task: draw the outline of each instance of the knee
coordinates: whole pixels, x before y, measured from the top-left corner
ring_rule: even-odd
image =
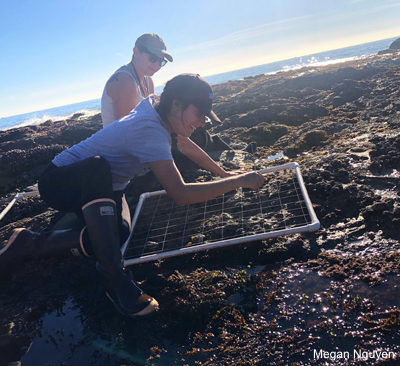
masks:
[[[107,175],[107,176],[111,174],[111,170],[109,162],[103,157],[99,156],[96,156],[89,158],[87,164],[87,168],[85,172],[88,177],[96,177],[96,179],[105,175]]]
[[[93,168],[97,170],[103,170],[110,169],[110,165],[106,158],[105,158],[101,156],[96,156],[89,158],[90,162],[89,166],[90,165]]]

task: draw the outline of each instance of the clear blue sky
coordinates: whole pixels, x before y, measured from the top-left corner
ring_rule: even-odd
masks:
[[[170,78],[182,72],[196,72],[204,76],[289,58],[392,37],[400,36],[400,0],[185,0],[142,1],[134,0],[23,0],[11,1],[1,0],[0,7],[0,117],[24,113],[92,99],[100,98],[106,79],[121,65],[130,61],[135,40],[143,33],[154,32],[162,37],[174,59],[154,76],[156,85],[162,85]]]

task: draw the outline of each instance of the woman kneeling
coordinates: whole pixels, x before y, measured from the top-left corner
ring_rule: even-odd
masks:
[[[87,139],[56,156],[40,177],[39,188],[42,199],[50,206],[60,211],[75,212],[85,226],[81,231],[54,231],[49,234],[37,234],[25,229],[17,229],[0,255],[0,262],[9,263],[24,253],[40,255],[51,254],[56,251],[71,252],[76,255],[95,255],[99,272],[104,276],[106,293],[121,314],[128,316],[147,315],[158,307],[157,301],[144,293],[134,282],[130,271],[124,268],[120,247],[130,234],[130,215],[124,192],[129,181],[151,169],[170,197],[180,206],[204,201],[241,187],[255,189],[262,186],[264,178],[257,172],[245,173],[226,172],[188,138],[196,129],[205,125],[205,117],[221,122],[212,110],[212,88],[204,79],[195,74],[181,74],[168,81],[160,98],[152,95],[145,99],[128,115],[112,123]],[[179,149],[190,159],[223,179],[202,183],[185,183],[173,160],[171,153],[171,136],[174,132],[177,136]]]

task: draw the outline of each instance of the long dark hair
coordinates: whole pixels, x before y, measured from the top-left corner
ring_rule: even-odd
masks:
[[[159,100],[156,104],[154,108],[161,117],[161,118],[164,122],[165,123],[169,123],[168,118],[169,115],[172,107],[172,103],[174,99],[175,100],[182,105],[182,114],[191,103],[169,93],[168,90],[167,86],[169,82],[168,80]],[[167,89],[167,91],[164,90]]]

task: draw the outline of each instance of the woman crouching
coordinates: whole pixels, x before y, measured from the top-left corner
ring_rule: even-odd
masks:
[[[9,267],[17,261],[32,256],[40,256],[57,254],[94,255],[97,260],[97,269],[104,277],[106,293],[121,314],[128,316],[138,316],[150,314],[158,307],[157,301],[144,293],[133,281],[131,272],[124,268],[120,247],[128,238],[130,231],[130,215],[124,192],[130,180],[151,169],[169,196],[180,206],[205,201],[240,187],[256,189],[262,186],[264,179],[261,174],[255,172],[243,174],[226,172],[211,159],[208,155],[188,138],[197,128],[204,126],[206,116],[220,123],[218,118],[212,110],[212,88],[204,79],[195,74],[181,74],[168,81],[160,98],[153,95],[145,99],[128,115],[112,123],[87,139],[56,156],[39,178],[39,189],[42,199],[52,208],[66,212],[75,212],[82,222],[83,230],[53,231],[49,233],[37,234],[25,229],[16,229],[5,247],[0,253],[0,266]],[[173,160],[171,153],[171,133],[178,135],[178,146],[185,155],[200,165],[223,179],[202,183],[185,183]]]

